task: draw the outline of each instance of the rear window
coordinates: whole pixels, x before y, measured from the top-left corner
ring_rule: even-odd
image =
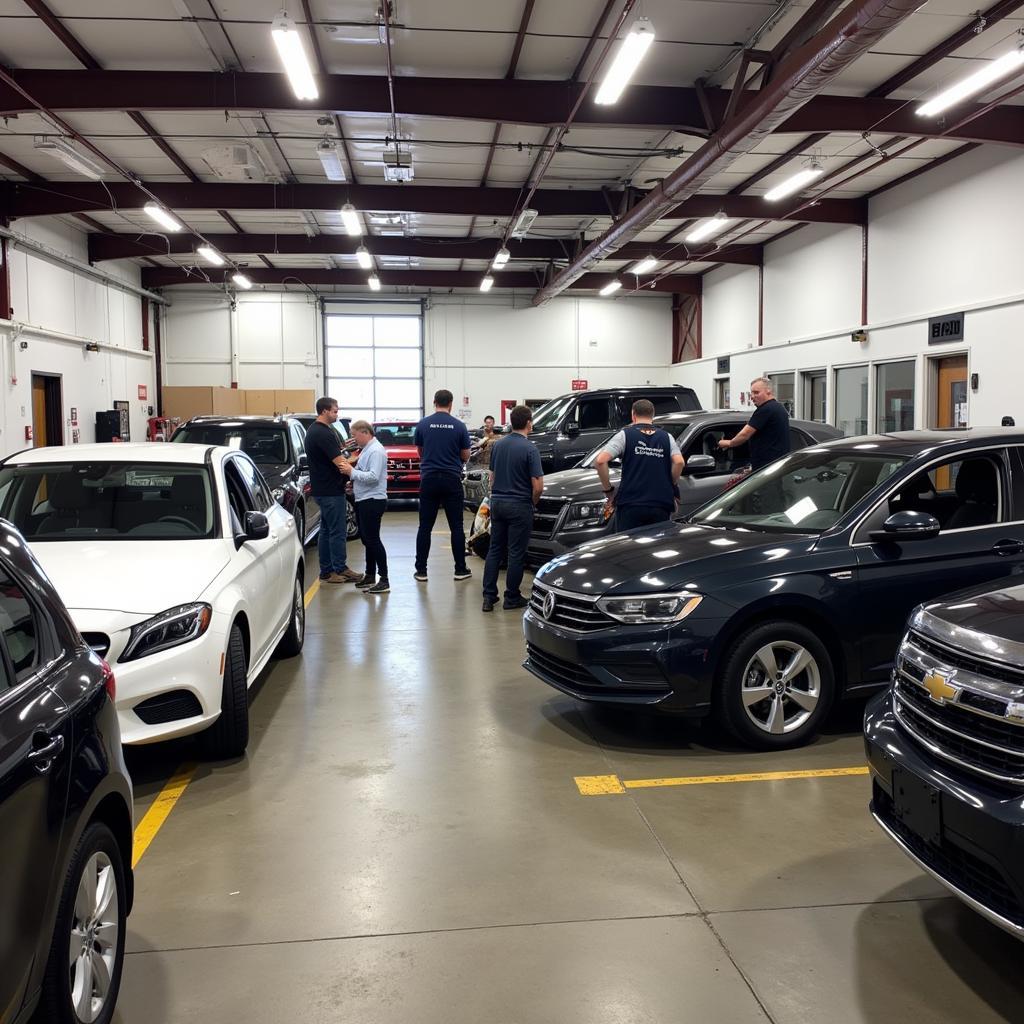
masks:
[[[243,452],[258,464],[287,464],[290,460],[287,437],[285,428],[247,426],[240,424],[196,424],[183,426],[174,434],[173,441],[177,443],[192,443],[227,446]]]

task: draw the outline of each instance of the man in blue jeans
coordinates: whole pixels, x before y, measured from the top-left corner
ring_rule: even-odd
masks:
[[[525,607],[527,603],[520,592],[526,552],[532,529],[534,510],[543,490],[543,474],[539,450],[527,438],[532,429],[532,409],[521,404],[513,409],[510,417],[512,432],[495,443],[492,449],[490,466],[491,480],[490,506],[491,538],[484,571],[482,612],[491,612],[498,598],[497,580],[501,563],[507,557],[506,583],[503,608],[507,610]]]
[[[419,501],[419,525],[416,542],[415,580],[427,583],[427,563],[431,541],[431,533],[440,508],[444,508],[451,535],[451,544],[455,567],[454,580],[459,581],[469,579],[472,575],[466,563],[466,543],[463,522],[463,502],[462,473],[464,464],[470,457],[470,436],[465,424],[450,414],[454,396],[449,390],[443,389],[436,392],[434,398],[435,413],[423,418],[416,426],[414,438],[421,460],[421,477]]]
[[[350,570],[347,565],[347,503],[346,490],[347,478],[342,472],[345,461],[342,455],[340,437],[333,425],[338,418],[338,404],[332,397],[320,397],[316,403],[317,419],[306,432],[304,446],[307,457],[312,495],[321,509],[321,522],[318,544],[321,583],[342,584],[361,580],[361,574]]]

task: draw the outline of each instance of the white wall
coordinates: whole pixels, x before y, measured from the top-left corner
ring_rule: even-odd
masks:
[[[115,400],[129,400],[132,440],[145,439],[147,406],[155,403],[155,359],[142,348],[142,298],[63,265],[55,260],[8,243],[12,321],[0,320],[0,363],[2,407],[0,411],[0,452],[6,454],[27,447],[24,428],[32,423],[31,376],[34,371],[61,375],[65,443],[72,443],[71,408],[77,409],[81,443],[95,441],[95,412],[111,408]],[[54,250],[84,262],[87,258],[86,234],[52,218],[16,221],[12,229]],[[139,286],[139,268],[129,263],[106,263],[103,269],[124,281]],[[85,352],[85,341],[99,343],[100,352]],[[137,399],[140,384],[147,388],[147,401]]]
[[[704,275],[702,307],[702,353],[708,356],[745,349],[758,344],[758,314],[759,272],[757,267],[725,265]]]

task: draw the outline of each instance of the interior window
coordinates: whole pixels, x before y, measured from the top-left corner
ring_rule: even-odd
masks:
[[[255,510],[265,512],[270,508],[274,500],[261,475],[252,462],[247,459],[235,457],[232,461],[253,497],[255,501]]]
[[[570,415],[569,422],[577,425],[580,430],[612,429],[610,409],[610,404],[607,399],[602,399],[581,400]]]
[[[735,448],[723,449],[718,448],[718,442],[724,439],[731,439],[742,429],[743,423],[714,425],[700,430],[689,443],[683,457],[688,458],[694,455],[708,455],[715,459],[717,473],[732,473],[749,464],[750,460],[749,447],[746,443]]]
[[[39,634],[36,614],[21,586],[4,570],[0,568],[0,625],[15,675],[16,681],[20,682],[32,673],[38,662]]]

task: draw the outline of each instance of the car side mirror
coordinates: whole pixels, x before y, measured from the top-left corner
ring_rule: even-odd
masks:
[[[571,422],[564,425],[563,432],[569,437],[575,437],[579,435],[580,431],[580,427],[578,423],[574,422]]]
[[[916,540],[930,539],[939,535],[941,527],[939,521],[931,514],[910,510],[893,513],[886,519],[881,530],[871,532],[870,537],[871,541],[877,543],[889,543]]]
[[[683,472],[692,475],[717,471],[718,466],[713,456],[705,454],[698,454],[689,457],[685,460]]]
[[[303,452],[298,455],[297,465],[300,470],[304,471],[308,470],[309,463],[308,456]]]
[[[269,535],[270,531],[269,521],[264,513],[256,511],[248,511],[245,517],[244,531],[246,540],[254,541],[266,539]]]

